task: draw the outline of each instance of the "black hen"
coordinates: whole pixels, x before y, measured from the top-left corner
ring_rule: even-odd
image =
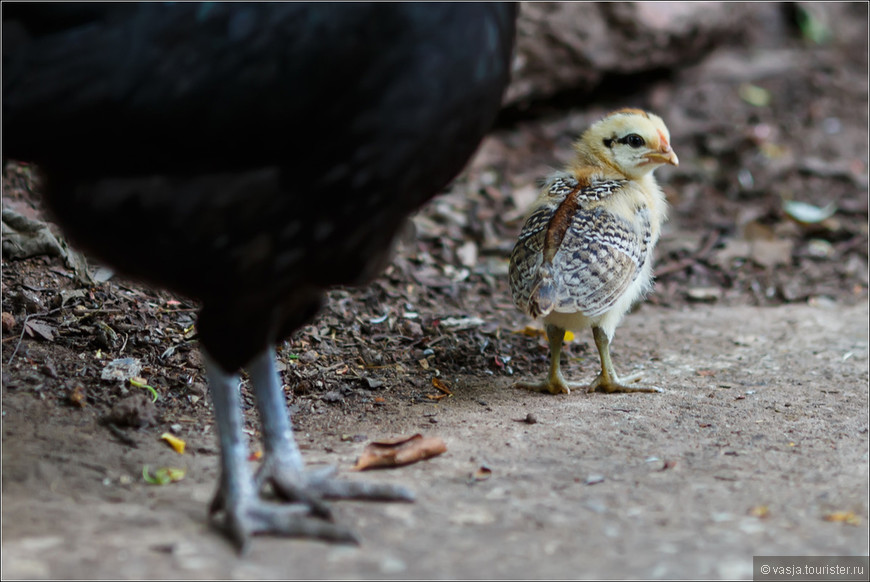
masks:
[[[197,298],[202,304],[198,325],[220,437],[222,476],[212,507],[237,545],[244,546],[253,532],[346,539],[350,532],[320,518],[330,515],[323,498],[407,499],[405,490],[362,482],[343,482],[306,472],[292,433],[279,376],[274,369],[274,345],[314,316],[328,285],[362,283],[380,271],[393,236],[405,217],[438,192],[462,169],[496,116],[509,75],[516,12],[512,5],[458,3],[280,4],[15,4],[3,3],[3,156],[37,163],[43,172],[48,204],[74,241],[128,274]],[[249,371],[263,425],[265,458],[256,477],[248,469],[236,373],[243,367]],[[259,490],[266,481],[293,504],[279,505],[262,501]]]

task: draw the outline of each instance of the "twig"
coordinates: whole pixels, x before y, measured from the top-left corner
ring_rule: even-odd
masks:
[[[46,312],[36,313],[28,315],[22,323],[22,330],[12,354],[11,355],[9,361],[7,362],[7,366],[11,365],[12,362],[19,349],[25,333],[27,328],[26,324],[31,318],[38,317],[43,317],[54,313],[61,310],[63,308],[56,308]]]
[[[862,246],[866,247],[867,243],[867,239],[865,236],[858,235],[851,237],[851,239],[835,244],[834,247],[839,253],[843,254],[857,247]]]

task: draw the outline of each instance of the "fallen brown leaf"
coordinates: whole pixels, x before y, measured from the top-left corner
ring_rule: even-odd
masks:
[[[53,332],[54,328],[50,325],[46,323],[34,320],[29,320],[24,323],[25,332],[31,337],[35,337],[38,336],[48,341],[53,341]]]
[[[14,328],[16,324],[16,320],[12,314],[7,312],[2,312],[1,317],[2,315],[2,329],[3,333],[10,333]]]
[[[470,482],[484,481],[489,479],[492,475],[492,471],[489,467],[482,465],[475,470],[470,476]]]
[[[84,386],[78,383],[73,389],[69,391],[68,398],[71,403],[81,408],[85,407],[87,403],[86,398],[86,392]]]
[[[453,395],[453,393],[447,386],[443,381],[438,378],[433,378],[432,381],[434,387],[440,391],[447,395]]]
[[[418,433],[413,436],[368,443],[353,469],[358,471],[375,468],[384,468],[402,466],[442,454],[447,450],[446,444],[440,437],[424,437]]]

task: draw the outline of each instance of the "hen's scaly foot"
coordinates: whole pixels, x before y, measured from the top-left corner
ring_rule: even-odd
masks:
[[[281,382],[274,366],[274,352],[270,347],[253,359],[248,366],[263,426],[265,455],[259,471],[254,476],[249,465],[237,377],[224,371],[205,353],[205,359],[221,448],[221,477],[218,490],[211,504],[210,517],[213,524],[221,529],[241,552],[245,551],[252,536],[258,534],[314,538],[336,542],[357,542],[351,530],[332,523],[330,507],[326,499],[413,500],[413,494],[401,487],[353,481],[344,482],[333,478],[334,471],[329,469],[307,470],[293,435]],[[265,483],[269,483],[276,497],[286,499],[288,503],[271,502],[263,498]]]
[[[650,386],[644,386],[630,387],[625,384],[637,382],[643,376],[640,374],[635,374],[621,380],[601,373],[587,388],[587,393],[599,392],[610,393],[662,393],[661,388]]]
[[[414,501],[415,495],[405,487],[390,484],[364,481],[342,480],[333,478],[336,472],[335,467],[325,467],[313,470],[309,469],[300,474],[290,463],[286,463],[275,457],[268,457],[256,474],[256,483],[259,491],[265,483],[269,483],[276,494],[285,500],[309,504],[315,514],[328,518],[329,512],[328,506],[321,499],[342,500],[387,501],[400,501],[409,502]]]
[[[358,538],[351,530],[323,519],[319,516],[312,516],[312,508],[306,503],[281,504],[267,502],[254,495],[235,496],[230,502],[222,486],[212,502],[210,516],[212,523],[226,534],[241,553],[246,552],[251,536],[259,534],[268,534],[292,537],[314,538],[332,542],[359,544]]]
[[[403,487],[387,484],[356,481],[343,481],[333,478],[335,470],[331,467],[301,472],[273,459],[262,464],[254,480],[255,488],[252,492],[242,492],[241,488],[230,483],[222,484],[212,501],[210,511],[212,522],[226,533],[238,550],[245,553],[251,536],[259,534],[312,538],[341,543],[358,543],[357,537],[350,529],[331,522],[332,511],[324,499],[348,499],[378,501],[414,501],[413,493]],[[260,497],[264,483],[269,483],[275,495],[290,503],[269,502]]]

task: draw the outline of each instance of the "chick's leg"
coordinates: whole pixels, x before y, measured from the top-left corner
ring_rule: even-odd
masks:
[[[610,356],[610,340],[604,330],[594,325],[592,329],[595,343],[600,357],[602,369],[599,375],[588,388],[588,392],[622,393],[643,392],[649,393],[662,391],[658,388],[654,387],[629,387],[624,384],[634,382],[640,378],[640,374],[627,377],[621,381],[616,374]]]
[[[264,461],[257,474],[256,481],[258,489],[267,482],[271,484],[277,494],[288,500],[306,503],[319,515],[328,516],[330,511],[321,499],[350,499],[380,501],[410,501],[414,499],[413,493],[402,487],[386,484],[363,481],[344,481],[333,479],[334,469],[330,468],[313,471],[306,470],[301,454],[294,438],[281,382],[274,364],[274,349],[268,349],[254,359],[247,368],[252,382],[262,423],[264,443]]]
[[[566,382],[561,372],[560,361],[562,346],[565,334],[565,330],[556,326],[548,323],[545,328],[549,345],[550,353],[550,369],[547,377],[543,382],[535,383],[528,383],[520,382],[513,385],[517,388],[521,388],[541,392],[548,392],[552,394],[570,393],[571,388],[575,388],[580,387],[580,384]]]
[[[210,513],[213,523],[222,529],[241,552],[246,550],[251,536],[258,533],[270,533],[282,535],[318,538],[334,541],[356,541],[352,533],[329,522],[311,517],[312,507],[307,503],[284,504],[269,503],[260,498],[257,484],[248,462],[248,453],[243,428],[238,377],[225,372],[205,354],[205,363],[215,414],[220,446],[221,474],[218,489],[211,504]]]

